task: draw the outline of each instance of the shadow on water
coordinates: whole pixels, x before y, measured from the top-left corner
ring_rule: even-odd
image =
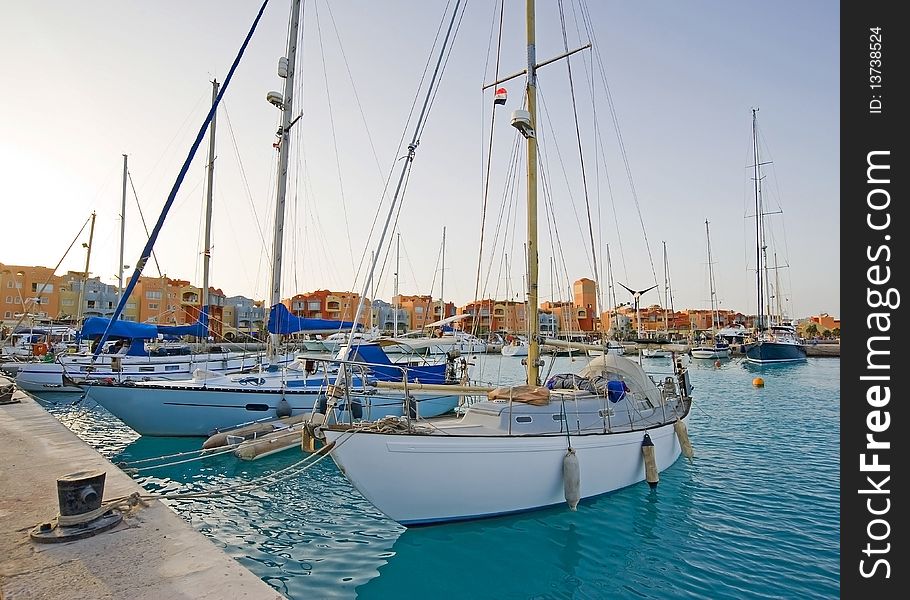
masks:
[[[543,510],[482,520],[406,529],[395,541],[386,563],[378,569],[379,576],[357,588],[357,599],[454,597],[463,598],[506,598],[525,599],[629,597],[627,586],[632,586],[640,597],[668,597],[672,590],[667,580],[651,581],[643,564],[650,563],[660,570],[678,570],[680,564],[664,563],[667,547],[677,546],[675,537],[686,532],[679,524],[687,522],[693,509],[691,465],[684,458],[662,473],[662,483],[652,490],[645,482],[581,503],[576,512],[563,505]]]

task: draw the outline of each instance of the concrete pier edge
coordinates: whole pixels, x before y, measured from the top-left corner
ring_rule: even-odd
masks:
[[[84,442],[26,393],[17,390],[14,397],[21,402],[0,406],[0,439],[4,440],[0,457],[0,600],[47,598],[58,600],[111,599],[215,599],[279,600],[285,597],[225,553],[160,501],[152,500],[113,529],[85,539],[61,543],[41,544],[30,540],[29,533],[37,524],[49,521],[58,514],[57,477],[93,468],[106,471],[104,499],[146,492],[136,482]]]

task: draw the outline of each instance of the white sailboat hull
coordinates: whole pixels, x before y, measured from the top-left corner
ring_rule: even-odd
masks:
[[[500,353],[504,356],[528,356],[529,347],[523,344],[517,345],[508,344],[503,346]]]
[[[528,436],[396,435],[361,432],[356,433],[325,430],[327,442],[335,442],[331,455],[349,480],[369,501],[390,518],[404,525],[416,525],[501,515],[563,504],[566,500],[563,478],[563,460],[567,450],[566,435]],[[618,433],[571,435],[571,444],[579,458],[581,499],[590,498],[642,482],[645,477],[642,443],[644,430]],[[669,467],[679,458],[681,447],[671,423],[647,430],[654,445],[658,471]]]
[[[246,353],[219,353],[215,354],[195,354],[171,356],[121,356],[119,370],[114,370],[111,355],[100,355],[93,365],[90,356],[66,356],[53,363],[23,363],[16,374],[16,383],[19,388],[32,393],[51,392],[57,393],[64,392],[80,393],[84,390],[79,384],[112,379],[118,381],[175,380],[190,378],[195,370],[199,369],[220,374],[258,368],[263,362],[263,356]],[[285,365],[294,357],[287,355],[280,358],[278,364]]]
[[[703,359],[710,359],[729,358],[731,355],[731,351],[729,347],[723,347],[719,348],[715,347],[698,347],[690,349],[692,358]]]
[[[286,399],[294,415],[312,411],[317,402],[325,398],[325,379],[320,377],[292,381],[254,374],[247,377],[220,378],[196,381],[164,382],[150,382],[134,385],[94,385],[86,387],[87,397],[101,405],[139,434],[154,436],[210,436],[214,431],[232,428],[239,425],[277,417],[279,401]],[[374,420],[387,416],[403,415],[404,402],[401,394],[352,394],[354,401],[359,403],[362,420]],[[453,411],[461,397],[443,392],[429,393],[412,392],[418,415],[422,417],[436,416]],[[342,416],[349,420],[351,411],[345,410]]]

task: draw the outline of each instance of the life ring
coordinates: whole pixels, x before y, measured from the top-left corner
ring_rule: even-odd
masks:
[[[42,356],[46,355],[48,351],[48,347],[46,343],[41,342],[33,344],[32,349],[32,354],[35,356]]]

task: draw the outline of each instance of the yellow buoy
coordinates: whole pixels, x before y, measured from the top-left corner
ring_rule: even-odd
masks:
[[[674,425],[674,429],[678,438],[680,445],[682,454],[691,461],[694,455],[694,451],[689,438],[686,424],[681,420],[677,420]]]
[[[645,478],[651,488],[655,488],[659,481],[659,475],[656,463],[655,450],[654,445],[648,433],[646,431],[642,443],[642,451],[645,467]]]
[[[762,387],[764,386],[764,382],[763,378],[759,377],[757,377],[753,379],[752,383],[754,387]]]

